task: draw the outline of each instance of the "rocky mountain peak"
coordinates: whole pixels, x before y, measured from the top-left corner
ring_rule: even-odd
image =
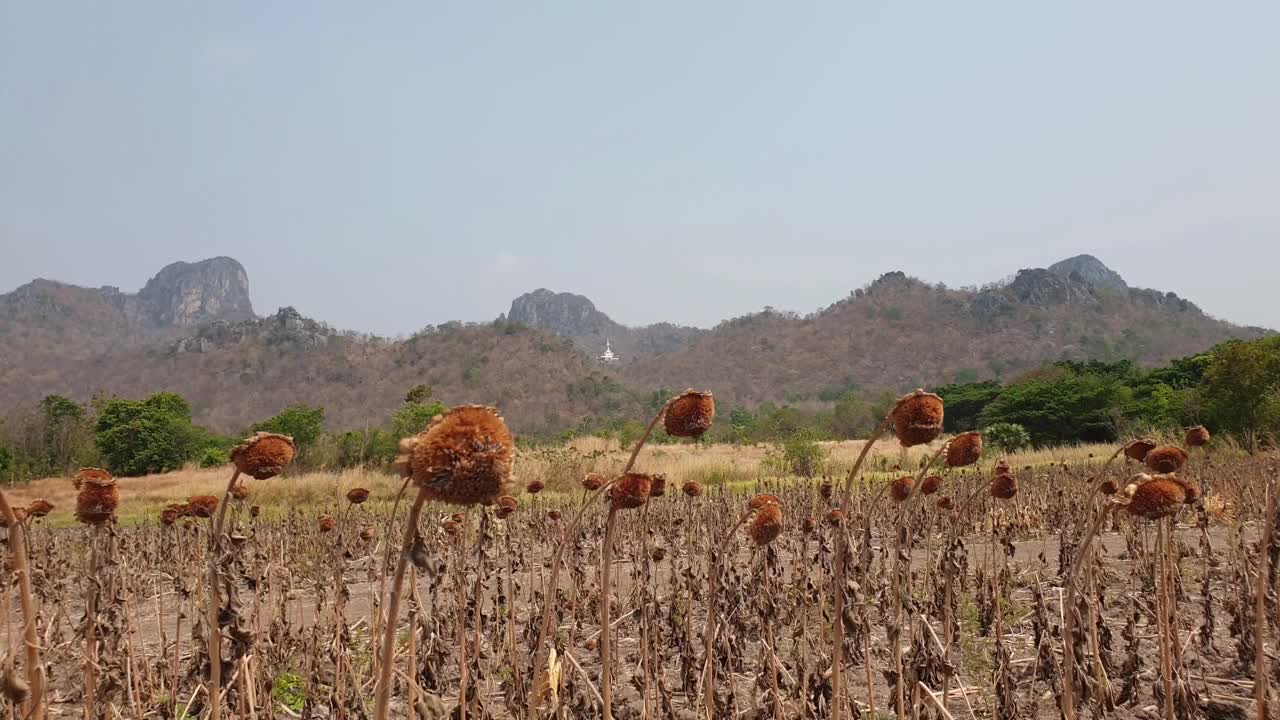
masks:
[[[164,267],[137,294],[136,312],[151,324],[163,327],[179,326],[184,327],[217,320],[232,321],[248,320],[255,317],[249,294],[247,273],[239,262],[230,257],[217,257],[196,262],[176,262]]]
[[[1086,254],[1081,254],[1055,263],[1047,269],[1053,273],[1092,287],[1123,291],[1127,290],[1128,286],[1124,279],[1094,256]]]
[[[513,300],[507,317],[509,321],[552,332],[570,338],[592,337],[622,329],[605,314],[597,309],[591,300],[583,296],[565,292],[554,292],[542,287],[532,292],[526,293]]]

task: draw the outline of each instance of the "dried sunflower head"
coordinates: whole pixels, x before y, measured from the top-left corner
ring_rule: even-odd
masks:
[[[113,520],[119,501],[119,490],[113,477],[107,471],[96,468],[84,468],[77,474],[78,486],[76,517],[82,524],[97,525]]]
[[[238,482],[231,488],[230,493],[233,498],[237,500],[245,500],[251,493],[246,483]]]
[[[990,494],[993,498],[1005,500],[1013,498],[1017,494],[1018,488],[1018,484],[1016,478],[1010,474],[999,474],[994,477],[990,485]]]
[[[458,505],[491,504],[499,497],[513,493],[512,467],[514,455],[513,438],[501,416],[490,406],[467,405],[457,407],[434,419],[423,432],[413,438],[409,454],[409,469],[415,484],[424,489],[428,498]]]
[[[943,477],[936,475],[930,475],[923,480],[920,491],[925,496],[935,494],[941,487],[943,483]]]
[[[632,509],[638,508],[644,505],[649,497],[652,480],[651,476],[639,473],[627,473],[619,478],[612,486],[609,492],[611,508],[615,510]]]
[[[541,492],[545,487],[545,483],[539,480],[532,480],[526,484],[526,492],[532,495],[535,495]]]
[[[971,465],[977,462],[981,458],[983,447],[983,441],[981,433],[976,431],[962,433],[952,438],[947,444],[946,457],[946,466],[951,467],[958,467]]]
[[[900,503],[905,501],[911,496],[914,480],[911,476],[901,476],[891,482],[889,489],[890,495],[894,501]]]
[[[190,496],[187,505],[192,516],[203,518],[211,518],[216,511],[219,501],[217,497],[208,495]]]
[[[518,501],[512,496],[506,495],[498,498],[496,502],[496,516],[500,519],[505,519],[515,512],[518,507]]]
[[[230,458],[239,472],[261,480],[279,475],[292,460],[296,452],[296,447],[292,438],[288,436],[274,433],[259,432],[246,439],[231,451]]]
[[[750,528],[750,537],[755,544],[761,546],[766,545],[778,537],[783,528],[781,507],[775,503],[762,505],[755,513]]]
[[[1156,520],[1175,514],[1187,501],[1187,486],[1178,478],[1168,475],[1140,475],[1135,479],[1136,486],[1127,506],[1128,512],[1132,515],[1150,520]]]
[[[583,478],[582,485],[586,491],[593,492],[603,487],[607,480],[603,475],[596,473],[589,473]]]
[[[54,505],[43,499],[36,499],[27,508],[28,515],[35,517],[45,517],[54,509]]]
[[[665,475],[659,474],[651,475],[650,497],[663,497],[665,494],[665,490],[667,482]]]
[[[336,522],[334,518],[328,516],[324,516],[318,519],[318,528],[321,533],[327,533],[333,531],[336,527]]]
[[[1153,449],[1146,456],[1144,460],[1147,467],[1157,473],[1163,474],[1174,473],[1181,469],[1188,459],[1187,453],[1180,448],[1172,446],[1166,446]]]
[[[370,491],[367,488],[357,487],[349,490],[346,496],[347,499],[350,504],[357,505],[361,504],[367,501],[370,495]]]
[[[1123,447],[1123,453],[1129,459],[1139,462],[1143,462],[1149,452],[1157,447],[1157,443],[1152,440],[1143,438],[1131,441]]]
[[[931,442],[941,433],[944,413],[942,398],[935,394],[918,390],[901,398],[892,410],[891,417],[896,436],[903,447],[910,447]]]
[[[1209,430],[1202,425],[1198,425],[1187,430],[1184,441],[1188,447],[1201,447],[1206,445],[1210,442],[1211,436]]]
[[[694,481],[687,481],[682,488],[682,492],[689,497],[701,497],[704,493],[704,489],[701,483]]]
[[[664,414],[664,428],[668,435],[676,437],[699,438],[712,426],[715,413],[714,401],[711,393],[698,391],[690,389],[671,401]]]
[[[750,499],[748,506],[751,511],[757,511],[768,505],[781,505],[781,501],[776,495],[768,494],[757,494]]]

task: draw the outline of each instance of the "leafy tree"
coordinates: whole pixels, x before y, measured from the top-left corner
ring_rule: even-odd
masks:
[[[433,396],[433,390],[432,386],[424,384],[418,384],[411,388],[406,394],[404,402],[412,404],[424,404]]]
[[[1013,423],[997,423],[986,427],[982,431],[984,443],[1002,453],[1012,453],[1027,447],[1031,444],[1031,437],[1027,430],[1021,426]]]
[[[943,398],[945,404],[944,423],[944,432],[955,433],[975,430],[979,427],[981,413],[1000,393],[1002,389],[1000,383],[993,381],[951,384],[937,388],[933,391]]]
[[[6,446],[0,445],[0,479],[9,480],[15,468],[16,461],[14,451],[10,448]]]
[[[814,433],[801,431],[794,434],[783,442],[783,460],[787,469],[793,474],[807,478],[811,478],[820,473],[827,459],[827,451],[818,441],[817,437]]]
[[[1273,337],[1251,342],[1234,341],[1215,347],[1204,373],[1201,392],[1213,426],[1218,429],[1237,433],[1251,453],[1257,449],[1259,434],[1267,429],[1280,426],[1280,338]]]
[[[1000,423],[1015,423],[1025,428],[1036,445],[1061,444],[1080,441],[1113,441],[1117,434],[1115,410],[1126,399],[1118,380],[1106,375],[1082,373],[1071,369],[1060,368],[1028,381],[1007,386],[981,413],[982,422],[988,426]]]
[[[170,471],[179,468],[187,461],[195,458],[203,444],[204,432],[190,423],[189,406],[173,402],[176,397],[168,393],[141,401],[115,399],[104,402],[95,425],[95,442],[109,470],[117,475],[132,476]]]
[[[397,439],[414,435],[422,431],[433,418],[447,411],[446,406],[439,401],[432,401],[428,403],[421,403],[407,402],[393,412],[391,419],[392,432]]]
[[[251,430],[276,433],[291,436],[296,446],[301,450],[313,444],[321,434],[324,417],[324,408],[304,405],[297,405],[288,408],[271,418],[253,425]]]

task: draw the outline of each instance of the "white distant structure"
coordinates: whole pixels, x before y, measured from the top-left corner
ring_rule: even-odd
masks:
[[[598,356],[598,360],[602,363],[608,364],[617,363],[621,358],[612,351],[609,338],[606,338],[606,342],[605,347],[601,355]]]

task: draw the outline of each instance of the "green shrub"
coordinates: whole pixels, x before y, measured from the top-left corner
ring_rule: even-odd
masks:
[[[995,423],[982,430],[983,438],[985,444],[1003,453],[1011,453],[1027,447],[1031,444],[1031,437],[1027,430],[1020,425],[1012,423]]]
[[[827,459],[828,453],[819,443],[815,434],[810,432],[798,432],[782,442],[782,459],[786,468],[790,473],[806,478],[811,478],[820,473]]]
[[[199,459],[199,466],[202,468],[219,467],[230,463],[228,451],[215,447],[206,447],[201,455]]]
[[[315,442],[321,433],[324,419],[324,408],[304,405],[298,405],[286,409],[273,417],[253,425],[251,429],[256,432],[261,431],[283,434],[292,437],[297,448],[303,449]]]
[[[204,431],[191,423],[189,406],[179,396],[162,392],[143,401],[112,400],[103,404],[95,426],[95,442],[109,471],[116,475],[134,476],[171,471],[196,458],[204,445]]]

